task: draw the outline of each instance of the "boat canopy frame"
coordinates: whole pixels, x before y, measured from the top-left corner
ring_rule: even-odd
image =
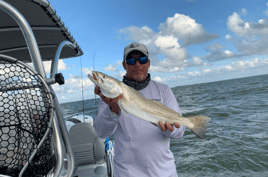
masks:
[[[53,102],[54,104],[56,116],[53,117],[52,124],[53,132],[52,136],[54,149],[56,157],[56,164],[52,171],[51,170],[47,176],[74,176],[77,166],[75,163],[73,151],[69,141],[68,134],[64,120],[57,97],[51,86],[51,85],[56,83],[55,77],[58,72],[58,63],[59,59],[81,56],[83,52],[61,20],[54,9],[53,9],[48,0],[19,0],[21,1],[13,0],[0,0],[0,17],[6,17],[1,14],[5,14],[13,18],[13,25],[16,21],[17,26],[11,25],[6,28],[0,25],[0,41],[2,38],[1,33],[13,33],[21,30],[26,46],[21,46],[19,47],[15,45],[14,48],[10,48],[10,41],[8,41],[8,37],[5,37],[5,41],[9,44],[8,48],[3,47],[3,45],[0,45],[0,53],[2,57],[10,58],[9,57],[15,58],[25,63],[32,62],[35,70],[43,79],[49,87],[51,93],[55,95]],[[47,18],[51,20],[55,25],[54,27],[35,27],[31,25],[25,17],[26,15],[21,13],[18,9],[22,9],[22,5],[27,4],[27,6],[32,7],[30,3],[34,4],[35,8],[41,8],[38,10],[44,12],[47,14]],[[52,44],[42,44],[41,40],[37,38],[37,41],[33,31],[43,31],[41,30],[54,31],[60,32],[62,36],[60,38],[65,40],[55,41],[58,45]],[[44,68],[43,61],[48,61],[52,60],[50,78],[47,78]],[[50,51],[55,51],[53,56]],[[43,35],[36,33],[39,37]],[[9,39],[15,44],[16,42]],[[6,20],[1,24],[5,24]],[[26,48],[29,52],[25,52]],[[43,50],[41,54],[39,50]],[[50,52],[49,56],[46,52]],[[45,51],[46,48],[50,50]],[[13,36],[17,37],[17,34]],[[3,174],[2,176],[7,176]],[[0,21],[4,19],[0,19]]]

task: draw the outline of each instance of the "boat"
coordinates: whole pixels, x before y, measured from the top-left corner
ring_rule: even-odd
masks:
[[[83,55],[83,51],[77,43],[48,0],[0,0],[0,117],[0,177],[42,177],[40,176],[55,177],[61,176],[68,177],[84,177],[88,176],[99,177],[113,177],[113,143],[108,139],[100,139],[96,134],[93,126],[94,122],[93,118],[85,115],[78,115],[65,122],[57,97],[51,85],[58,83],[60,86],[65,83],[64,76],[58,72],[58,65],[59,59],[66,59],[81,56]],[[50,76],[47,78],[44,68],[44,61],[51,61],[51,67]]]

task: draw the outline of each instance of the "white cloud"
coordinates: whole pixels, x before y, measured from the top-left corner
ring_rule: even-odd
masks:
[[[266,10],[265,13],[266,16],[268,16],[268,10]]]
[[[66,79],[64,85],[60,85],[56,84],[52,85],[52,86],[54,90],[57,94],[60,99],[64,100],[66,99],[65,96],[68,95],[68,99],[70,97],[78,96],[77,95],[80,97],[82,93],[82,82],[83,84],[83,91],[88,90],[94,85],[91,81],[91,80],[86,77],[81,80],[81,78],[79,75],[75,75],[69,74],[70,78]],[[87,68],[83,68],[84,72]],[[69,100],[67,101],[71,101],[73,100]],[[76,98],[75,98],[76,100],[78,99]]]
[[[151,66],[150,71],[161,72],[177,72],[182,71],[184,67],[196,66],[203,63],[199,57],[199,61],[195,60],[192,62],[187,62],[187,59],[191,57],[187,52],[185,46],[189,45],[201,43],[214,39],[218,37],[216,34],[211,34],[207,33],[205,29],[193,19],[191,17],[181,14],[176,13],[173,17],[168,17],[166,22],[159,24],[159,32],[154,32],[150,27],[146,26],[140,28],[138,27],[132,26],[125,28],[119,30],[120,33],[128,35],[126,39],[139,42],[145,44],[149,51],[149,57],[151,61]],[[114,68],[112,64],[106,67],[106,71],[115,71],[115,66]],[[161,60],[156,57],[160,54],[164,55],[165,59]],[[183,47],[180,43],[183,43]]]
[[[198,57],[195,56],[191,59],[193,60],[188,61],[190,60],[184,60],[183,63],[179,64],[181,65],[181,71],[185,70],[184,69],[184,67],[193,67],[205,65],[205,64],[202,59],[201,59]]]
[[[226,72],[229,73],[230,71],[235,72],[235,71],[248,70],[255,68],[263,67],[267,67],[268,65],[268,59],[263,59],[253,58],[253,59],[246,61],[237,61],[233,62],[230,64],[225,66],[221,66],[214,69],[204,69],[201,71],[205,74],[209,72],[210,75],[217,74],[225,74]]]
[[[209,73],[213,70],[209,69],[203,69],[203,71],[201,72],[205,73]]]
[[[119,30],[120,33],[128,34],[130,36],[126,38],[128,39],[138,41],[139,41],[145,44],[146,45],[148,45],[150,43],[150,39],[152,39],[155,35],[156,33],[151,29],[147,26],[145,26],[140,28],[133,26],[129,26],[131,27],[124,28]]]
[[[246,22],[240,18],[240,17],[235,11],[233,14],[228,17],[227,25],[229,30],[230,30],[240,37],[233,36],[233,37],[229,39],[234,45],[236,47],[237,51],[241,53],[241,56],[260,54],[262,54],[267,53],[268,37],[267,39],[268,31],[268,19],[262,20],[264,19],[260,19],[257,23]]]
[[[159,48],[159,51],[171,61],[185,60],[188,56],[187,51],[186,53],[186,48],[181,48],[178,42],[178,38],[173,36],[158,36],[156,40],[155,41],[155,46]],[[174,64],[172,61],[173,64],[174,66]],[[167,67],[166,65],[165,67]]]
[[[151,78],[156,81],[161,82],[163,83],[169,81],[167,82],[171,82],[178,79],[185,79],[189,78],[185,75],[171,75],[173,76],[169,76],[165,78],[164,79],[162,75],[162,77],[160,76],[155,76]]]
[[[244,8],[242,8],[240,12],[241,17],[242,16],[247,14],[247,10]]]
[[[224,48],[221,44],[217,43],[214,44],[205,46],[207,47],[205,48],[210,51],[214,51]]]
[[[194,76],[201,75],[198,71],[193,71],[195,72],[188,72],[189,77],[190,76]]]
[[[234,55],[234,53],[228,50],[224,50],[226,51],[223,51],[227,56],[232,57],[230,56]]]
[[[257,67],[263,67],[267,65],[268,65],[268,59],[261,59],[255,58],[248,61],[246,61],[242,62],[244,61],[233,62],[232,65],[237,68],[247,69]]]
[[[262,19],[255,23],[250,22],[246,22],[240,18],[240,17],[235,11],[233,14],[228,17],[227,26],[229,30],[233,31],[236,35],[244,37],[248,40],[256,39],[255,38],[255,36],[262,37],[266,37],[266,36],[268,33],[268,19],[262,20],[264,19]]]
[[[162,77],[157,76],[156,76],[152,79],[159,82],[165,82],[167,80],[165,79],[160,78]]]
[[[224,48],[225,47],[218,43],[214,43],[216,44],[208,45],[206,48],[206,50],[210,52],[210,53],[204,56],[202,56],[202,58],[210,62],[220,61],[221,60],[228,59],[236,57],[240,57],[240,55],[234,53],[228,50],[220,50]]]
[[[123,77],[126,73],[126,71],[120,71],[116,74],[112,74],[112,78],[113,77],[121,81]]]
[[[198,66],[203,64],[203,60],[201,60],[201,59],[197,57],[193,57],[193,64],[194,66]]]
[[[268,59],[264,59],[255,58],[245,61],[235,61],[230,64],[224,66],[220,66],[216,68],[201,68],[200,71],[198,71],[188,72],[187,75],[191,77],[195,77],[199,76],[199,77],[207,75],[211,76],[214,75],[225,75],[230,73],[231,72],[238,72],[244,70],[248,70],[250,71],[251,69],[262,68],[268,67]],[[179,75],[181,76],[170,76],[166,78],[167,81],[170,81],[178,79],[188,79],[188,77],[184,75]],[[160,79],[164,80],[166,79],[164,78],[162,78]]]
[[[226,35],[226,39],[232,43],[236,48],[238,52],[239,53],[233,56],[238,57],[247,56],[259,54],[267,54],[268,52],[267,46],[268,44],[268,37],[267,39],[268,31],[268,19],[260,19],[256,22],[248,22],[242,19],[241,19],[240,15],[235,12],[233,14],[228,17],[227,25],[228,29],[234,33],[235,34],[231,37],[230,35]]]
[[[248,29],[245,28],[245,23],[235,11],[231,16],[228,17],[227,26],[229,29],[235,33],[240,36],[244,35],[247,31]]]
[[[117,66],[122,66],[122,61],[118,60],[115,64],[111,65],[112,64],[106,64],[106,67],[104,69],[105,71],[109,71],[114,72],[118,71]]]
[[[108,65],[103,69],[106,71],[114,71],[112,72],[117,71],[117,68],[116,67],[109,64],[105,64]]]
[[[122,62],[123,61],[119,60],[114,64],[117,66],[122,66]]]
[[[268,10],[267,10],[263,12],[266,14],[264,15],[268,16]],[[268,3],[266,3],[267,8],[268,7]]]
[[[75,76],[71,74],[69,74],[70,78],[65,81],[65,85],[68,86],[69,86],[73,88],[75,88],[81,91],[82,89],[82,82],[83,84],[83,88],[86,89],[89,87],[94,85],[91,81],[91,80],[87,78],[83,78],[81,81],[81,77],[78,75]],[[68,90],[70,89],[65,89],[66,93],[67,91]]]
[[[73,93],[75,92],[71,89],[67,90],[67,92],[68,94]]]
[[[44,61],[43,63],[46,75],[47,74],[51,73],[50,72],[51,66],[51,61]],[[58,72],[63,70],[67,70],[66,65],[63,61],[64,60],[59,60],[58,65]],[[33,63],[28,63],[28,64],[30,67],[34,68]]]
[[[188,45],[197,44],[212,40],[218,37],[218,35],[214,34],[210,34],[205,31],[201,24],[196,23],[196,21],[190,17],[185,15],[176,13],[173,17],[168,17],[165,23],[161,23],[159,26],[160,31],[160,35],[172,35],[176,36],[180,40],[182,40],[184,45],[186,46]]]
[[[59,60],[58,63],[58,72],[63,70],[67,70],[66,65],[63,61],[64,60]],[[47,74],[48,73],[50,72],[51,65],[51,61],[42,62],[44,63],[44,67]]]
[[[177,37],[169,36],[158,36],[158,37],[155,42],[155,44],[156,46],[161,48],[162,49],[176,48],[180,48],[180,46],[178,42],[178,38]]]
[[[227,34],[225,37],[226,40],[229,40],[233,37],[231,35]]]
[[[188,77],[184,75],[179,75],[175,76],[168,76],[166,80],[170,81],[178,79],[187,79]]]
[[[152,66],[152,64],[149,69],[149,72],[167,72],[171,73],[175,72],[184,71],[184,68],[182,67],[175,67],[177,66],[172,67],[168,67],[158,66],[160,65],[156,66]]]
[[[176,72],[180,71],[180,68],[179,67],[175,67],[171,69],[170,72]]]
[[[258,22],[261,24],[265,23],[264,22],[263,18],[262,20],[261,18]]]
[[[82,72],[86,75],[90,74],[91,76],[92,74],[93,68],[91,67],[90,69],[86,68],[82,68]]]
[[[57,84],[53,84],[55,85],[52,85],[54,91],[60,91],[61,90],[59,85]]]
[[[187,75],[181,74],[182,75],[177,75],[169,76],[166,78],[165,78],[158,76],[153,77],[153,81],[154,80],[161,82],[169,81],[170,82],[180,79],[189,80],[189,77],[193,78],[195,77],[202,78],[200,77],[211,76],[222,75],[224,76],[233,72],[247,71],[248,69],[249,73],[251,69],[264,68],[268,67],[268,59],[262,59],[254,58],[247,61],[236,61],[224,66],[220,66],[216,68],[201,68],[199,69],[201,70],[197,71],[188,72]]]

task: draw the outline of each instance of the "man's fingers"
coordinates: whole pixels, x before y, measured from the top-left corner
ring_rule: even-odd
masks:
[[[99,95],[106,104],[109,104],[110,100],[110,98],[105,97],[101,92]]]
[[[151,124],[155,125],[156,126],[158,125],[156,124],[151,122]]]
[[[107,99],[106,98],[101,92],[99,92],[99,96],[102,97],[103,100]]]
[[[167,129],[163,122],[161,121],[158,122],[160,127],[162,131],[166,132],[167,130]]]
[[[118,101],[118,100],[124,98],[122,97],[124,96],[120,95],[113,100],[115,103]]]
[[[168,122],[162,123],[164,122],[160,121],[158,122],[160,127],[162,131],[166,132],[168,129],[171,133],[172,132],[174,131],[174,127],[172,126],[173,125]],[[176,128],[180,128],[180,124],[174,122],[174,124],[173,124]]]
[[[174,128],[172,126],[169,122],[167,122],[165,123],[168,130],[172,132],[174,131]]]
[[[112,99],[111,103],[114,104],[116,104],[119,99],[123,98],[122,94],[121,96],[120,94],[119,96],[113,99]]]
[[[102,93],[97,94],[103,99],[104,99],[104,95],[103,97]]]
[[[174,121],[174,125],[176,128],[180,128],[180,124],[179,124],[175,122]]]
[[[100,91],[100,87],[96,86],[94,92],[94,93],[99,95]]]

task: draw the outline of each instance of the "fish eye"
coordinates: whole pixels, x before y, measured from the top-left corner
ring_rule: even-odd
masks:
[[[105,76],[104,74],[103,78],[107,77]]]

